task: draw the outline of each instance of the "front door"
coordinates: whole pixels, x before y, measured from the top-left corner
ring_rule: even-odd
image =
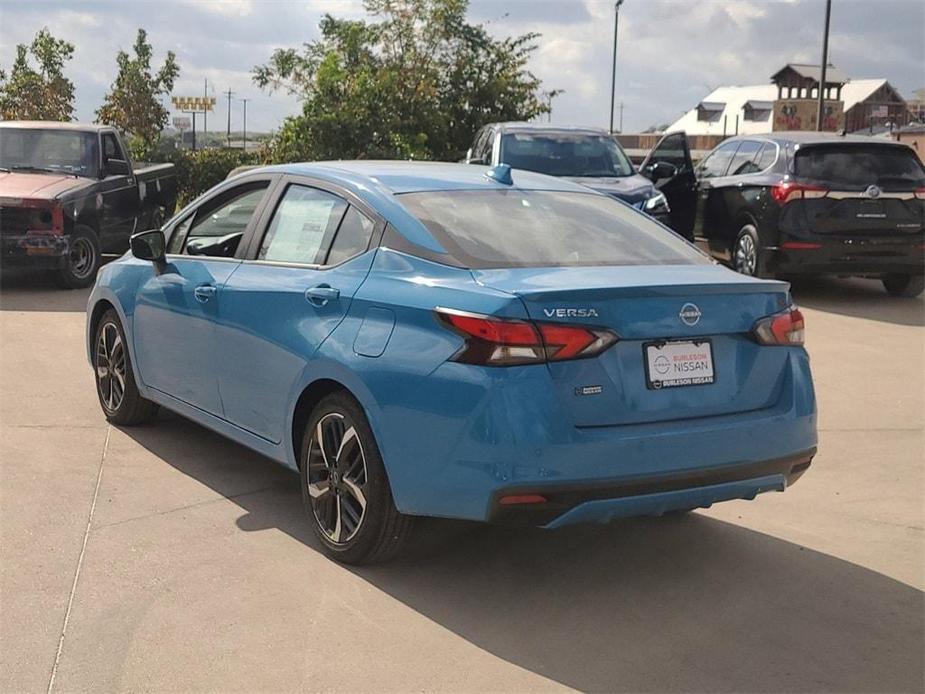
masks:
[[[738,139],[723,143],[709,154],[699,165],[697,171],[697,197],[694,233],[697,243],[716,257],[728,257],[728,245],[726,228],[729,223],[724,190],[728,183],[726,176],[731,162],[741,143]]]
[[[100,241],[103,252],[110,253],[123,253],[127,248],[130,235],[139,229],[135,228],[140,205],[137,182],[129,167],[128,159],[115,134],[111,132],[103,132],[101,136],[102,166],[102,177],[98,190],[101,197],[100,229]],[[117,170],[110,162],[122,162],[123,170]]]
[[[259,436],[277,443],[283,439],[292,392],[317,349],[342,321],[354,295],[369,272],[375,250],[369,250],[374,230],[378,228],[371,216],[334,192],[292,181],[282,191],[260,243],[255,239],[251,260],[246,260],[222,288],[218,346],[220,351],[220,390],[227,420]]]
[[[215,325],[219,319],[221,290],[241,262],[238,252],[252,225],[269,183],[265,180],[237,186],[205,201],[170,230],[167,271],[153,275],[139,288],[134,318],[135,353],[141,378],[146,385],[212,414],[222,416],[223,410],[218,387],[218,354]]]
[[[671,226],[675,231],[691,240],[694,223],[696,200],[696,181],[687,138],[685,132],[673,132],[665,135],[649,153],[639,169],[645,176],[651,165],[657,162],[663,162],[675,166],[676,174],[672,177],[654,181],[657,188],[666,196],[670,209]]]

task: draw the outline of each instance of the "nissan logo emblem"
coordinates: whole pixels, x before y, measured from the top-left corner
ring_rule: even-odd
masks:
[[[866,189],[865,194],[868,198],[875,199],[879,197],[881,193],[881,189],[875,185],[871,185]]]
[[[685,324],[692,327],[697,325],[702,315],[701,311],[698,306],[692,303],[685,303],[682,307],[679,314],[679,319]]]

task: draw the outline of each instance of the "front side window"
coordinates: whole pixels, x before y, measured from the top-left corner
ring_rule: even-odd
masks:
[[[680,132],[667,135],[661,140],[651,154],[650,159],[653,162],[664,162],[674,165],[680,173],[688,169],[689,161],[686,144],[686,135]]]
[[[258,260],[306,264],[320,264],[324,262],[323,253],[346,211],[347,203],[340,197],[318,189],[299,185],[290,185],[278,205],[259,251]]]
[[[583,133],[571,133],[525,132],[504,134],[501,140],[500,161],[514,168],[556,176],[587,177],[624,177],[634,174],[634,168],[618,143],[609,136]]]
[[[246,230],[269,185],[269,181],[261,181],[236,187],[206,202],[191,216],[180,222],[173,231],[168,246],[168,253],[179,253],[217,257],[234,257]]]
[[[740,143],[736,141],[724,144],[714,151],[701,163],[699,172],[700,178],[711,178],[724,176],[729,165]]]
[[[464,191],[439,191],[402,194],[399,199],[434,235],[457,263],[469,268],[693,264],[710,262],[706,257],[679,237],[635,210],[609,197],[592,193],[508,190],[468,190]]]
[[[106,133],[102,135],[103,149],[103,158],[105,162],[111,159],[124,160],[124,156],[116,138],[112,133]]]

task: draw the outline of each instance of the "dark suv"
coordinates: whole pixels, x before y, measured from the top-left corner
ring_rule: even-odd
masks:
[[[603,129],[568,127],[516,122],[488,124],[478,131],[465,159],[466,163],[490,165],[507,164],[514,169],[527,170],[568,179],[619,199],[669,226],[671,220],[668,202],[649,179],[638,174],[630,160],[616,140]],[[666,167],[663,173],[676,173]]]
[[[677,231],[744,274],[759,276],[821,274],[880,278],[890,295],[918,296],[925,286],[925,169],[912,148],[896,142],[865,137],[806,132],[733,137],[721,143],[693,169],[685,133],[668,133],[648,155],[640,170],[653,178],[670,203]],[[674,176],[660,176],[668,163],[678,171]]]

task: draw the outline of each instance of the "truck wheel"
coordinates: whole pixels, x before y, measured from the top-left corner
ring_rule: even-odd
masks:
[[[90,285],[94,282],[100,265],[101,253],[98,238],[93,230],[85,226],[77,226],[69,236],[69,250],[65,265],[57,271],[54,276],[55,282],[59,287],[67,289],[82,288]]]
[[[906,275],[898,274],[896,275],[887,275],[882,280],[884,286],[887,292],[892,296],[909,298],[913,298],[922,294],[925,289],[925,276],[921,275]]]
[[[323,398],[314,409],[303,435],[299,462],[302,497],[307,517],[326,554],[333,559],[348,564],[365,564],[384,561],[394,556],[410,537],[415,519],[398,511],[395,506],[385,468],[377,444],[362,408],[347,392],[340,391]]]
[[[142,423],[155,415],[158,409],[158,405],[142,397],[135,381],[127,345],[127,341],[117,313],[112,308],[104,313],[98,324],[94,335],[93,360],[98,397],[105,416],[111,423],[119,425],[133,425]]]

